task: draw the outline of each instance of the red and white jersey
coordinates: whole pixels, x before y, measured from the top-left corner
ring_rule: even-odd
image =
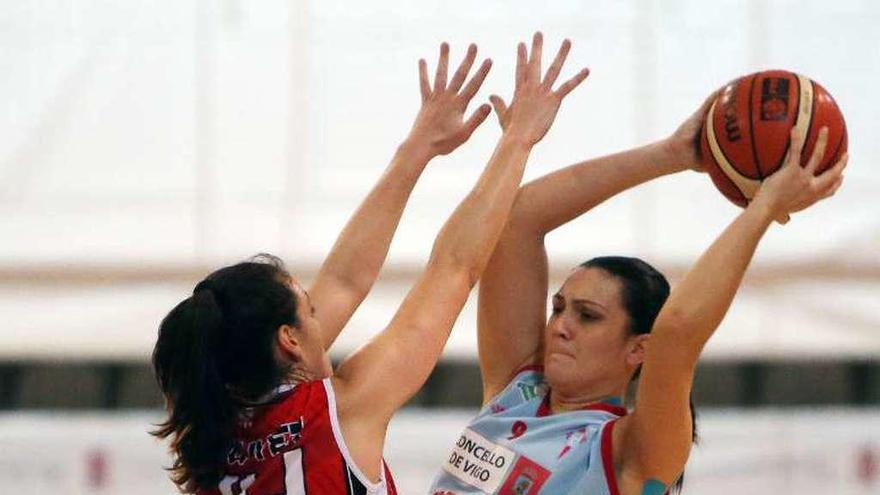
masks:
[[[331,382],[328,378],[323,380],[281,387],[275,391],[268,402],[247,410],[242,416],[236,436],[236,443],[227,455],[226,472],[218,487],[208,490],[199,490],[199,495],[397,495],[390,472],[384,462],[380,469],[381,475],[378,483],[372,483],[355,464],[343,439],[337,415],[335,398]]]

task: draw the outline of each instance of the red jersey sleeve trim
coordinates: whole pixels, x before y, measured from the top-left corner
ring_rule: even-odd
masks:
[[[388,495],[396,495],[398,494],[391,470],[383,459],[383,467],[386,485]]]
[[[331,423],[331,427],[335,441],[346,463],[351,471],[367,489],[369,493],[385,493],[382,487],[387,487],[384,462],[380,467],[380,479],[378,483],[371,481],[360,469],[355,462],[344,440],[338,418],[335,395],[330,378],[326,378],[322,380],[326,393],[328,405],[328,411]]]
[[[628,414],[628,410],[624,407],[600,402],[598,403],[588,404],[581,409],[584,410],[598,410],[606,412],[619,416],[624,416]]]
[[[603,430],[601,440],[601,454],[606,481],[608,486],[610,495],[620,495],[614,470],[613,455],[613,438],[612,433],[617,419],[607,422]]]

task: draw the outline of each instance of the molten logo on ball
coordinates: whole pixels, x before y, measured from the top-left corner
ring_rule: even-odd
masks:
[[[742,138],[737,113],[737,99],[736,92],[732,92],[724,104],[723,111],[725,133],[729,141],[736,141]]]
[[[789,91],[789,80],[782,78],[767,78],[762,81],[761,104],[761,120],[766,121],[782,121],[786,120],[788,111]]]

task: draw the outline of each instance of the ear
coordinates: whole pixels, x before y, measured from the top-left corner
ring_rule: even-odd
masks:
[[[650,334],[641,334],[630,337],[629,347],[626,360],[628,365],[635,367],[641,365],[644,361],[649,343]]]
[[[301,362],[304,355],[304,350],[301,342],[297,334],[297,329],[293,326],[287,324],[283,324],[277,328],[276,339],[279,352],[282,357],[297,362]]]

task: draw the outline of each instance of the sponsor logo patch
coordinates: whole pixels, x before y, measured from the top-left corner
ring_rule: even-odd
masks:
[[[547,389],[547,385],[543,383],[536,384],[521,382],[516,383],[521,395],[526,402],[536,398],[545,396]]]
[[[472,430],[466,428],[457,440],[453,450],[443,467],[445,471],[461,481],[488,493],[495,493],[506,477],[512,466],[516,456],[513,451],[490,441]]]
[[[521,456],[517,461],[506,480],[504,484],[498,492],[499,495],[532,495],[537,494],[550,476],[550,471],[529,459]]]

